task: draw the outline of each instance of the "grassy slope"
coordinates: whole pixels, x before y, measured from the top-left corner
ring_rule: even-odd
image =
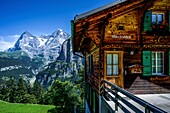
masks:
[[[48,110],[55,108],[55,106],[43,105],[28,104],[11,103],[5,102],[0,100],[0,113],[47,113]]]

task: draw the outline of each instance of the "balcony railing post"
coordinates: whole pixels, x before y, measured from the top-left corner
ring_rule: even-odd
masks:
[[[145,113],[150,113],[150,110],[147,105],[145,108]]]
[[[106,94],[105,87],[105,83],[103,83],[103,93],[104,97]]]
[[[106,83],[102,82],[101,81],[100,90],[100,95],[103,96],[105,91],[104,90],[104,84]]]
[[[115,88],[115,110],[118,111],[118,90],[119,89]]]

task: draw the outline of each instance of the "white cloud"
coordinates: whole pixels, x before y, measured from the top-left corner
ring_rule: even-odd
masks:
[[[13,47],[15,43],[19,37],[19,35],[15,35],[11,36],[0,36],[0,51],[2,51],[6,50],[11,47]]]
[[[0,51],[2,51],[6,50],[11,47],[13,47],[14,43],[10,42],[0,42],[1,47],[0,45]]]

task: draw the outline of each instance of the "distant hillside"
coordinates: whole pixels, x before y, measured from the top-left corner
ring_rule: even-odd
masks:
[[[28,54],[23,51],[17,51],[13,52],[0,52],[0,76],[2,79],[6,79],[12,76],[16,79],[18,80],[19,77],[22,76],[26,79],[25,80],[31,81],[29,80],[35,80],[35,75],[38,73],[39,67],[43,65],[43,62],[41,60],[37,61],[36,59],[31,59],[28,55]]]

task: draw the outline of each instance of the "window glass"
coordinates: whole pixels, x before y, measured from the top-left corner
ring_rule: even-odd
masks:
[[[114,65],[113,68],[113,75],[118,75],[118,65]]]
[[[152,66],[155,67],[156,65],[156,60],[153,60],[152,58]]]
[[[163,21],[163,14],[158,14],[157,17],[158,15],[157,19],[158,17],[158,22],[157,20],[158,24],[161,24]]]
[[[158,60],[157,63],[157,65],[162,67],[163,63],[163,61],[162,60]]]
[[[112,66],[111,65],[107,65],[107,75],[112,75]]]
[[[107,64],[112,64],[112,54],[107,54]]]
[[[113,54],[113,64],[118,64],[118,54]]]
[[[154,57],[156,56],[154,52],[152,52],[152,60],[153,60],[157,59]]]
[[[156,14],[152,14],[152,22],[156,22]]]
[[[152,23],[154,23],[161,24],[163,21],[164,14],[157,13],[153,13],[152,16]]]
[[[158,72],[156,73],[162,73],[163,72],[163,68],[162,67],[158,67]]]
[[[152,73],[156,73],[156,67],[152,67]]]
[[[164,57],[161,55],[164,55],[160,52],[157,52],[157,59],[160,60]]]

